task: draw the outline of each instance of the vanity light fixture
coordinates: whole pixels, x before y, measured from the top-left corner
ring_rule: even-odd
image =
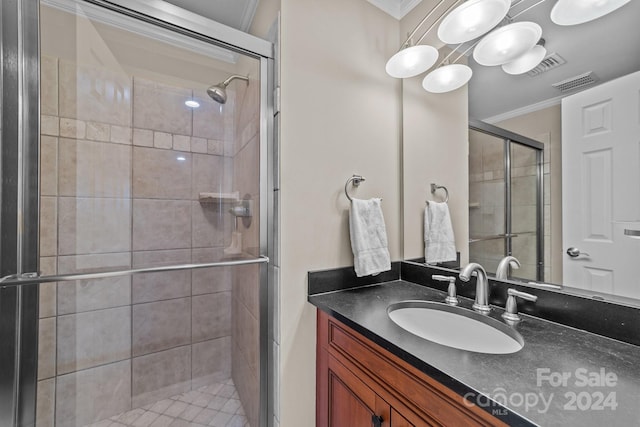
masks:
[[[447,44],[457,44],[476,39],[491,30],[504,19],[508,12],[511,5],[511,0],[469,0],[459,6],[443,19],[438,29],[437,33],[440,40]]]
[[[462,0],[457,0],[441,15],[430,26],[417,41],[414,45],[413,38],[419,30],[437,10],[444,2],[444,0],[440,0],[418,24],[411,32],[399,51],[388,60],[385,68],[388,75],[395,78],[407,78],[416,76],[426,71],[436,63],[439,54],[437,49],[433,46],[420,44],[429,33],[435,26],[437,22]]]
[[[458,89],[469,81],[472,76],[472,72],[471,68],[463,64],[450,64],[439,67],[428,74],[423,80],[422,85],[425,90],[432,93],[443,93],[452,91]]]
[[[541,39],[538,44],[521,56],[514,60],[501,66],[505,73],[513,75],[518,75],[526,73],[536,67],[547,55],[547,51],[544,46],[544,39]]]
[[[495,66],[504,64],[513,61],[523,55],[534,47],[540,39],[542,32],[542,28],[537,23],[526,21],[509,24],[490,33],[479,42],[473,53],[473,57],[479,64],[487,66]]]
[[[630,2],[630,0],[558,0],[551,12],[550,16],[552,21],[556,24],[565,26],[576,25],[591,21],[597,19],[610,13]]]
[[[417,45],[403,49],[390,58],[386,65],[386,72],[391,76],[397,78],[409,78],[423,73],[434,65],[438,58],[438,51],[434,47],[427,45]]]

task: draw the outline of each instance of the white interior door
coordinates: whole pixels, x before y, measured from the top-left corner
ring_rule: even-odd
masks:
[[[570,286],[635,298],[640,298],[640,282],[636,273],[640,257],[640,240],[624,236],[624,229],[640,229],[640,71],[565,98],[562,102],[563,242],[565,252],[563,265],[564,282]],[[575,248],[573,258],[566,251],[570,248]]]

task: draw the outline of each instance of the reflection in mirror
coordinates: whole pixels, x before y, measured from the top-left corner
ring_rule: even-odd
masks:
[[[536,231],[542,230],[542,238],[530,238],[534,216],[524,208],[532,203],[530,181],[537,179],[526,152],[519,146],[510,149],[512,163],[504,163],[505,142],[470,129],[469,144],[469,177],[470,259],[477,251],[481,264],[494,273],[501,258],[507,255],[515,255],[523,265],[509,277],[566,284],[565,290],[628,303],[640,298],[637,274],[633,274],[633,261],[640,260],[640,241],[625,234],[625,230],[640,229],[640,98],[640,57],[637,53],[640,29],[635,20],[640,14],[640,2],[630,2],[620,9],[601,18],[575,26],[560,26],[550,22],[550,12],[555,2],[544,2],[518,17],[517,21],[530,20],[542,25],[548,58],[530,74],[509,75],[499,67],[484,67],[468,59],[474,74],[469,85],[469,112],[471,117],[543,143],[543,187],[542,222],[537,224]],[[535,265],[530,264],[530,254],[535,253],[540,241],[544,241],[542,255]],[[507,198],[505,181],[512,179],[511,200]],[[501,235],[511,237],[511,244],[506,237],[479,241],[474,240]]]

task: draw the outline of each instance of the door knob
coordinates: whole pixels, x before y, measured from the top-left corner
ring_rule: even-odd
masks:
[[[587,253],[581,252],[578,248],[574,247],[569,247],[566,252],[570,257],[575,258],[581,255],[587,256],[591,256]]]

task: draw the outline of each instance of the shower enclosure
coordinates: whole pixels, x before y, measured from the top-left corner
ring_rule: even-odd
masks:
[[[482,122],[471,120],[469,130],[469,226],[470,233],[469,246],[470,261],[480,263],[490,273],[495,273],[500,260],[507,255],[515,256],[521,264],[519,269],[511,271],[511,276],[528,280],[544,280],[545,276],[543,170],[543,144],[531,139]]]
[[[2,122],[2,254],[0,292],[0,426],[95,426],[267,426],[273,417],[269,402],[273,362],[270,349],[272,326],[269,254],[273,252],[273,106],[273,45],[162,2],[123,1],[42,0],[2,2],[3,85]]]

